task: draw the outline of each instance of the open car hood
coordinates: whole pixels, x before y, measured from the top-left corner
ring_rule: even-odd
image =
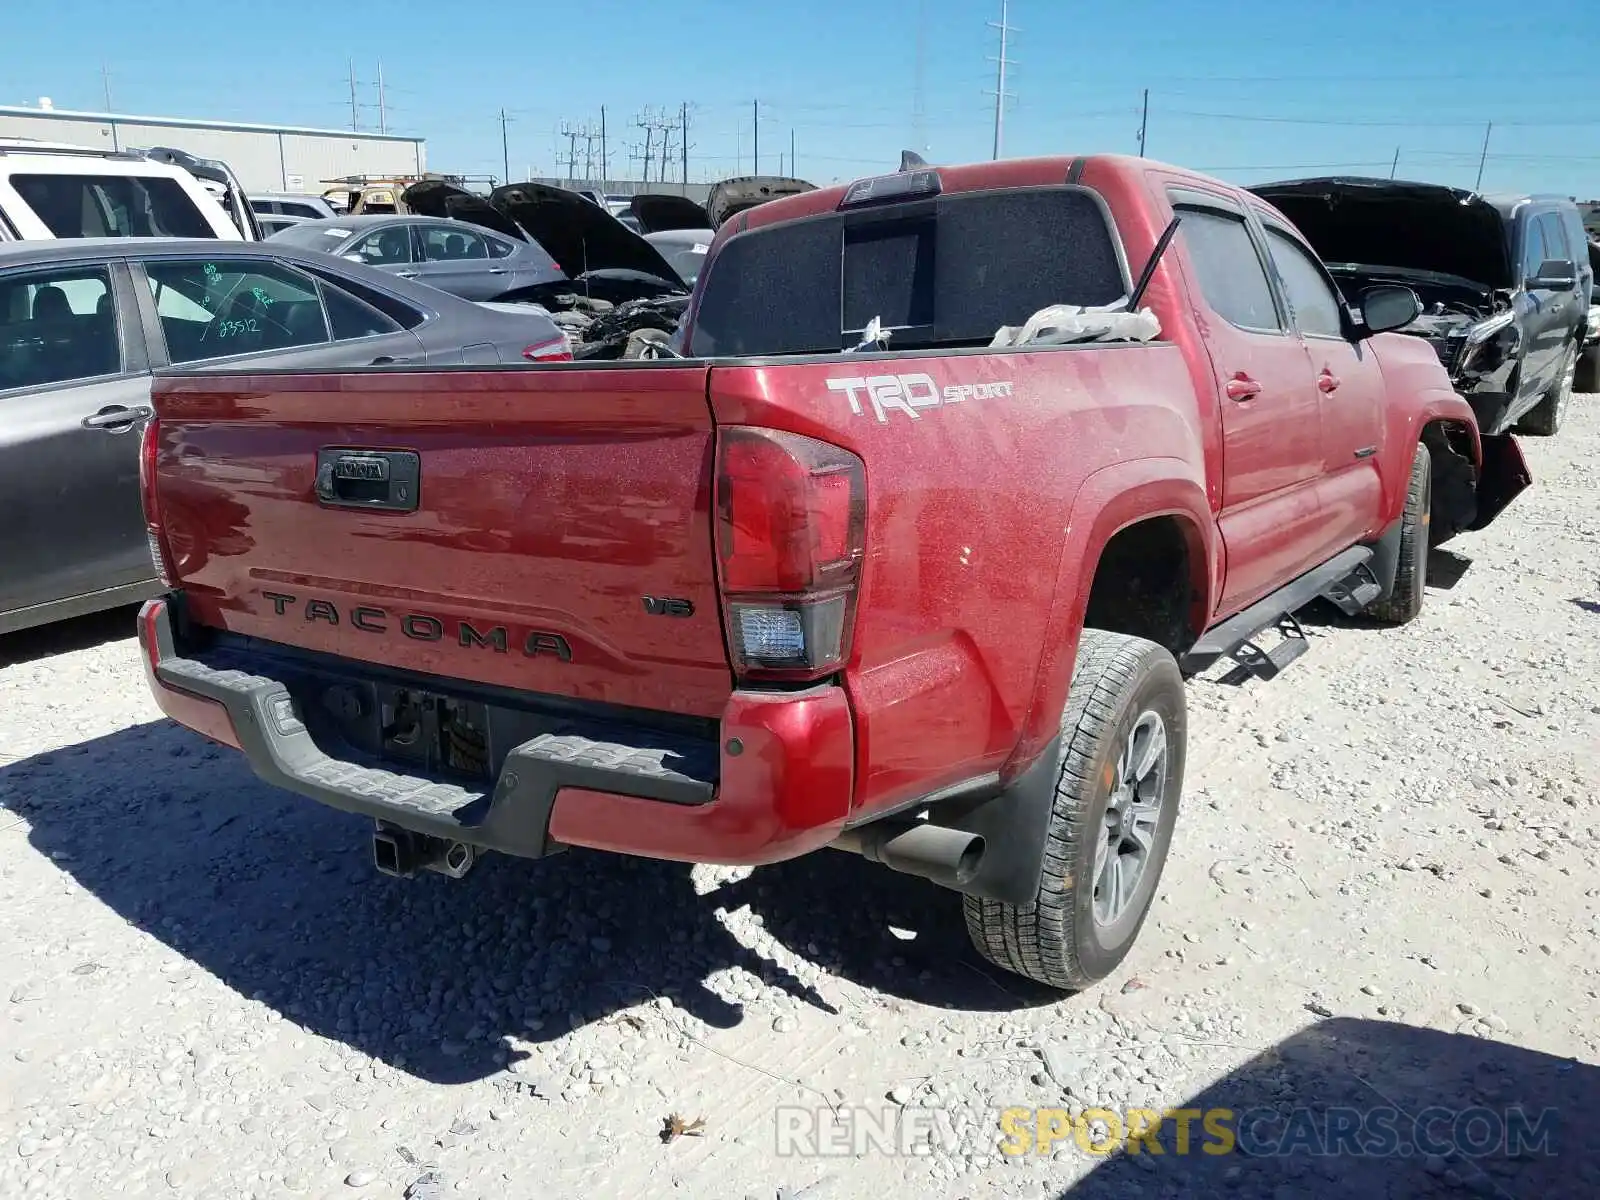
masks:
[[[632,270],[688,288],[655,247],[621,223],[608,210],[568,189],[530,182],[499,187],[491,193],[488,203],[523,229],[547,251],[570,279],[594,270]]]
[[[629,210],[639,224],[641,232],[646,234],[683,229],[705,229],[711,224],[705,207],[685,197],[668,194],[642,194],[631,197]]]
[[[503,213],[498,210],[485,198],[442,180],[425,180],[409,186],[402,194],[402,203],[406,211],[419,215],[440,218],[453,218],[472,223],[518,240],[527,240],[528,235]]]
[[[711,229],[720,228],[730,217],[771,200],[815,190],[815,185],[798,179],[773,176],[748,176],[724,180],[711,187],[705,207]]]
[[[1248,189],[1280,210],[1303,234],[1324,262],[1397,267],[1455,275],[1498,290],[1516,287],[1503,219],[1494,207],[1474,192],[1433,184],[1355,177],[1331,177],[1262,184]]]

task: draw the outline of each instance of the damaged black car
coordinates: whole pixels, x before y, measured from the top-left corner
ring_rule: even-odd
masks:
[[[641,358],[666,345],[685,311],[702,259],[717,228],[729,218],[770,199],[812,190],[814,185],[795,179],[760,176],[727,180],[712,186],[706,205],[673,195],[640,195],[631,199],[629,213],[642,232],[636,232],[608,210],[575,190],[532,182],[497,187],[486,198],[437,179],[415,184],[402,197],[410,211],[472,222],[506,235],[538,242],[552,257],[566,278],[496,297],[498,302],[536,304],[545,309],[570,337],[575,359]]]
[[[1524,433],[1547,436],[1557,432],[1572,391],[1595,277],[1577,207],[1569,198],[1551,196],[1489,196],[1441,185],[1366,178],[1320,178],[1259,185],[1250,189],[1290,219],[1308,239],[1358,315],[1359,294],[1375,284],[1398,283],[1414,289],[1422,303],[1423,313],[1402,331],[1427,339],[1474,410],[1483,434]]]

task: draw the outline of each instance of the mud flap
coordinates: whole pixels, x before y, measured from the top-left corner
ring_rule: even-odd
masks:
[[[1480,531],[1487,526],[1519,495],[1531,484],[1532,478],[1519,444],[1512,434],[1481,437],[1482,464],[1477,491],[1476,517],[1467,528]]]

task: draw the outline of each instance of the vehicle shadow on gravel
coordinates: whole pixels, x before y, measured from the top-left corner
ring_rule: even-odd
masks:
[[[1600,1107],[1600,1069],[1481,1037],[1373,1020],[1334,1018],[1310,1027],[1189,1098],[1189,1152],[1180,1154],[1176,1120],[1166,1121],[1158,1138],[1164,1153],[1115,1154],[1063,1194],[1061,1200],[1122,1200],[1129,1196],[1215,1197],[1404,1200],[1414,1197],[1479,1196],[1523,1200],[1591,1200],[1600,1194],[1600,1158],[1592,1133],[1593,1116]],[[1208,1113],[1219,1133],[1205,1128]]]
[[[138,605],[116,608],[71,620],[61,621],[0,636],[0,668],[25,664],[64,653],[88,649],[113,641],[135,637]]]
[[[1060,998],[980,965],[963,930],[958,896],[832,850],[763,870],[699,896],[687,865],[573,851],[536,863],[489,855],[461,882],[426,874],[408,882],[380,876],[371,865],[370,823],[260,784],[237,753],[217,747],[169,722],[154,722],[0,768],[0,801],[29,820],[33,847],[126,920],[164,942],[241,994],[255,999],[311,1030],[435,1082],[465,1082],[502,1069],[508,1035],[537,1043],[661,995],[714,1027],[731,1028],[746,1018],[744,1007],[708,987],[712,973],[739,965],[804,1004],[833,1014],[856,1003],[850,984],[939,1007],[1007,1011]],[[833,1003],[781,964],[797,959],[831,971]]]

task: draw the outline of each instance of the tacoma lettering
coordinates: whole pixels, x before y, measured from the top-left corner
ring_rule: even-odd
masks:
[[[465,620],[447,621],[428,614],[394,613],[383,607],[368,605],[354,606],[342,612],[335,602],[319,598],[303,599],[293,594],[263,591],[262,596],[271,604],[274,615],[337,626],[346,623],[352,628],[366,633],[385,634],[396,628],[407,639],[426,642],[453,640],[463,649],[481,649],[500,654],[508,653],[515,640],[525,657],[554,657],[565,663],[573,660],[571,645],[562,634],[532,629],[515,638],[505,625],[481,626]]]

